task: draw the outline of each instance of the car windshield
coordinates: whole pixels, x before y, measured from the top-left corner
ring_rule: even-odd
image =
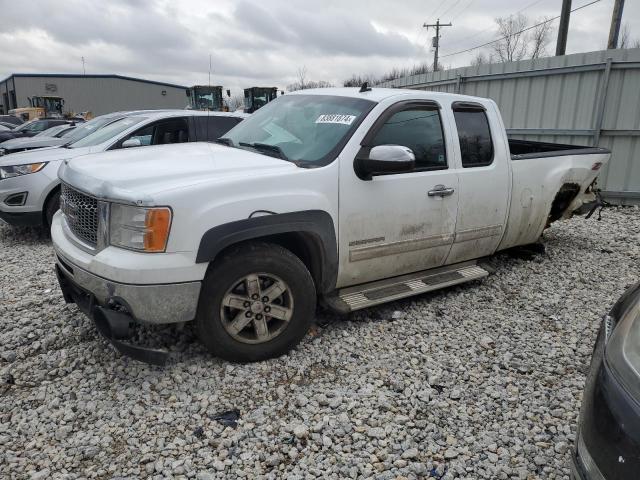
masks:
[[[71,138],[71,137],[79,127],[74,127],[65,131],[58,135],[57,134],[58,138],[63,138],[67,139],[67,140]],[[86,136],[86,135],[87,134],[83,135]]]
[[[67,143],[72,143],[81,139],[87,136],[106,125],[124,117],[122,116],[116,116],[111,114],[109,115],[102,115],[80,125],[75,129],[62,136],[70,141]]]
[[[20,125],[17,129],[16,127],[15,131],[25,131],[38,130],[38,126],[42,123],[38,120],[32,120]]]
[[[67,145],[68,148],[78,148],[98,145],[117,136],[124,131],[146,119],[146,117],[125,117],[108,124],[84,137]]]
[[[332,161],[362,120],[375,104],[370,100],[347,97],[324,95],[285,95],[269,103],[233,128],[219,142],[233,147],[249,149],[263,154],[288,160],[305,167],[321,166]]]
[[[71,128],[68,124],[63,124],[65,125],[60,125],[52,127],[41,132],[35,135],[37,137],[54,137],[58,135],[59,133],[68,129]]]

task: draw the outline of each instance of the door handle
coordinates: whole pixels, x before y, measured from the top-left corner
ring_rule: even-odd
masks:
[[[436,185],[433,189],[428,191],[427,193],[429,197],[433,197],[438,196],[442,197],[449,196],[453,194],[455,190],[452,188],[447,188],[446,186],[439,184],[440,185]]]

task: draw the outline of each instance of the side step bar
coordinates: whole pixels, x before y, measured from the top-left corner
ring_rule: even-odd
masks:
[[[341,304],[341,310],[353,311],[411,296],[486,277],[490,273],[490,269],[479,265],[477,261],[471,261],[439,268],[417,272],[410,274],[342,289],[337,292],[337,302],[331,302]]]

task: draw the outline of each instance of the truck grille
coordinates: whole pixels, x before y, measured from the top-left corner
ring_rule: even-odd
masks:
[[[62,183],[61,190],[61,194],[60,207],[65,216],[67,224],[72,233],[85,242],[93,246],[97,245],[98,217],[98,203],[96,199],[86,195]]]

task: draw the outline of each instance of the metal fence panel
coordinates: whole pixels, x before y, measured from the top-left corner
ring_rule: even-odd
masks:
[[[620,49],[574,54],[570,55],[454,69],[440,72],[410,76],[382,83],[378,86],[412,88],[492,98],[498,104],[510,137],[561,143],[602,146],[612,149],[612,159],[600,176],[600,186],[610,200],[627,204],[640,203],[640,49]]]

